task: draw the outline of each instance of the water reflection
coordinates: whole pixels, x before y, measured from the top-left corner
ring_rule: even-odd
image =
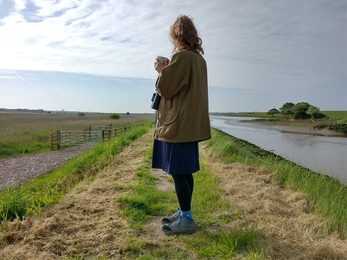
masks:
[[[249,120],[253,118],[211,116],[211,123],[212,127],[219,129],[233,136],[247,141],[258,146],[263,149],[272,152],[313,171],[328,175],[338,180],[342,183],[347,184],[347,138],[335,137],[329,137],[309,135],[283,133],[279,131],[271,129],[265,125],[256,123],[248,123],[240,122],[245,119]]]

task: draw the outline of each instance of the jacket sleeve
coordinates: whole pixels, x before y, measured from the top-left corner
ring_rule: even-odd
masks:
[[[162,70],[160,74],[156,83],[156,88],[159,94],[166,99],[170,99],[182,89],[188,86],[189,82],[189,72],[190,68],[188,60],[184,54],[184,51],[173,54],[170,64]]]

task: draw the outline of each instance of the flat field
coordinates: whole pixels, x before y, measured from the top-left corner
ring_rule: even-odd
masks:
[[[76,130],[88,128],[89,126],[96,127],[109,125],[122,126],[138,122],[146,121],[154,119],[154,114],[119,114],[120,118],[116,120],[109,118],[109,114],[99,113],[86,113],[85,116],[80,116],[76,113],[26,113],[4,112],[0,112],[0,158],[43,152],[49,150],[49,134],[58,130]]]
[[[322,111],[322,113],[326,115],[331,119],[340,121],[347,122],[347,111]]]

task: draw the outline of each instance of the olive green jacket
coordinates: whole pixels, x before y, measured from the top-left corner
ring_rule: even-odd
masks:
[[[156,84],[156,90],[161,95],[161,99],[156,116],[156,123],[154,135],[155,139],[171,143],[201,141],[206,140],[211,138],[210,122],[209,118],[208,99],[207,67],[204,58],[199,54],[187,50],[183,50],[174,54],[171,59],[170,64],[162,70],[158,77]]]

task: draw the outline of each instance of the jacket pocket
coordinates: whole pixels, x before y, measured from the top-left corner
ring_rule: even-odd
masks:
[[[165,116],[162,117],[159,123],[160,123],[160,125],[158,129],[159,136],[160,136],[166,139],[170,139],[175,137],[177,133],[177,121],[178,113],[175,111],[165,111]]]

